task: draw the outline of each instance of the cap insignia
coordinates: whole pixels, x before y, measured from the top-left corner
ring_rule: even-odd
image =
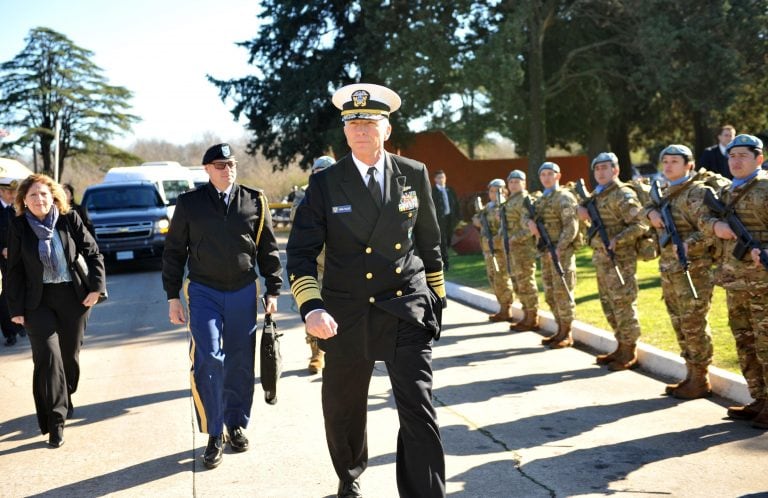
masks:
[[[370,96],[370,93],[364,90],[356,90],[351,96],[354,107],[364,107],[367,105],[367,101]]]

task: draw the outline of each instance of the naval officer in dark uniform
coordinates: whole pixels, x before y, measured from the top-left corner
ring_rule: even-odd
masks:
[[[257,306],[257,280],[260,273],[264,278],[268,313],[275,312],[282,271],[266,197],[262,191],[235,184],[237,163],[229,144],[217,144],[207,150],[202,161],[210,180],[208,184],[179,196],[165,244],[162,277],[169,304],[169,317],[172,324],[185,324],[186,320],[180,297],[185,270],[188,264],[188,283],[185,287],[189,316],[192,393],[200,431],[210,435],[202,462],[209,468],[216,468],[222,461],[225,425],[231,449],[236,452],[246,451],[250,445],[243,431],[248,425],[254,391],[254,365]]]
[[[392,130],[387,116],[400,107],[400,97],[389,88],[368,84],[354,84],[339,89],[333,96],[333,104],[340,109],[350,153],[326,170],[311,176],[303,203],[298,207],[287,247],[287,268],[292,290],[308,333],[320,339],[320,346],[326,351],[326,366],[323,372],[322,401],[328,447],[339,480],[338,497],[362,496],[358,479],[367,466],[366,415],[369,384],[375,360],[386,362],[401,425],[397,441],[396,471],[399,494],[405,497],[445,497],[444,454],[431,395],[432,391],[431,342],[440,335],[442,309],[446,301],[440,250],[440,233],[432,200],[428,173],[424,164],[385,152],[384,145]],[[322,293],[317,285],[316,257],[325,245],[326,251]]]

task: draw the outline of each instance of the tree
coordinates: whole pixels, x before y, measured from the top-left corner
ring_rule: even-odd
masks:
[[[332,91],[344,85],[359,82],[388,85],[396,89],[403,99],[403,107],[390,118],[396,132],[392,136],[395,145],[408,143],[408,120],[428,114],[433,103],[446,93],[445,87],[457,47],[454,41],[459,18],[455,13],[465,2],[363,0],[344,2],[325,0],[263,0],[260,16],[265,22],[258,36],[252,40],[240,44],[249,50],[249,62],[258,68],[255,75],[227,80],[218,79],[209,75],[209,80],[218,87],[222,100],[233,99],[232,113],[237,119],[243,114],[247,119],[247,129],[254,133],[247,150],[251,154],[261,152],[281,169],[298,158],[302,167],[308,168],[316,157],[332,151],[338,157],[348,150],[342,133],[339,112],[329,103]]]
[[[11,60],[0,64],[0,123],[8,128],[23,129],[20,137],[15,141],[3,143],[1,150],[16,149],[32,145],[42,158],[44,173],[53,174],[54,129],[57,122],[60,126],[58,172],[63,172],[65,158],[81,154],[95,152],[113,157],[124,154],[107,141],[119,132],[130,130],[132,124],[138,121],[137,117],[126,113],[132,93],[124,87],[108,85],[101,69],[90,61],[94,53],[76,45],[62,34],[47,28],[40,27],[29,31],[24,49]]]

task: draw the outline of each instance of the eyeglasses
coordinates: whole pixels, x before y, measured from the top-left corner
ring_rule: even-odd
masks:
[[[230,161],[215,161],[211,163],[210,164],[217,170],[223,170],[228,167],[232,169],[236,168],[237,164],[237,162],[232,160]]]

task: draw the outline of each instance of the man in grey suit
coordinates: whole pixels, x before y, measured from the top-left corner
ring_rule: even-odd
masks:
[[[431,342],[439,337],[445,294],[440,247],[440,237],[426,165],[385,152],[384,145],[392,130],[387,116],[400,107],[400,99],[394,91],[378,85],[352,84],[335,92],[333,102],[341,111],[346,139],[352,152],[329,168],[311,176],[303,203],[298,207],[287,247],[287,270],[292,291],[309,334],[318,338],[321,347],[326,353],[326,366],[323,371],[322,402],[327,442],[339,483],[337,497],[361,497],[359,477],[367,466],[367,394],[375,360],[385,361],[400,419],[396,461],[398,490],[401,496],[445,497],[444,455],[432,399]],[[316,257],[325,245],[326,252],[322,291],[318,287]]]

